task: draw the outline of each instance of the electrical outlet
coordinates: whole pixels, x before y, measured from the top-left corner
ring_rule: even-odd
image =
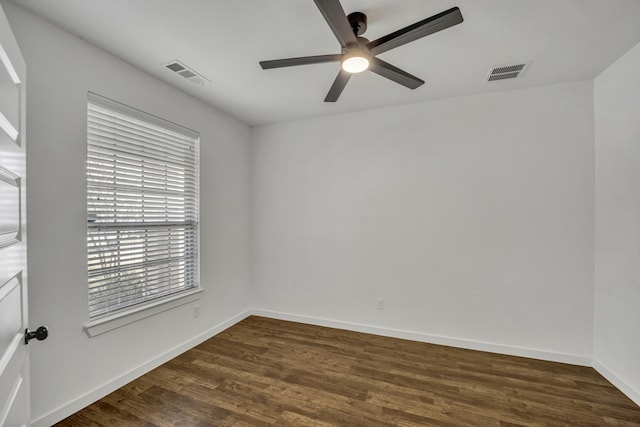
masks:
[[[382,310],[384,310],[384,298],[378,298],[377,301],[377,309]]]
[[[199,305],[194,305],[193,308],[193,317],[195,318],[199,317]]]

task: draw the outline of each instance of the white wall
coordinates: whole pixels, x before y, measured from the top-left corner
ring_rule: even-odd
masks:
[[[362,329],[425,340],[587,364],[592,351],[594,234],[593,229],[594,166],[592,81],[481,95],[259,127],[253,129],[253,256],[254,306],[269,315]],[[378,297],[386,298],[384,311],[375,309]]]
[[[88,394],[97,398],[120,380],[139,372],[135,368],[158,362],[185,343],[204,338],[214,332],[216,326],[248,309],[249,273],[249,147],[250,131],[248,127],[7,2],[5,8],[28,66],[28,206],[30,307],[32,327],[47,323],[50,329],[49,340],[31,345],[32,399],[32,417],[41,425],[49,425],[79,408],[86,400],[75,401]],[[90,90],[201,132],[201,279],[205,291],[200,301],[200,317],[192,318],[192,306],[183,306],[91,339],[82,330],[87,319],[85,167],[87,94]]]
[[[596,162],[595,233],[596,241],[595,274],[595,323],[594,356],[595,366],[640,405],[640,119],[640,45],[639,44],[595,79],[595,156]]]

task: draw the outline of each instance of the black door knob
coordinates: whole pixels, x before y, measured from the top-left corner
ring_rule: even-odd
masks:
[[[48,336],[48,330],[46,326],[39,326],[36,331],[29,331],[29,329],[25,329],[25,344],[28,344],[30,340],[34,339],[34,338],[38,340],[39,341],[45,340]]]

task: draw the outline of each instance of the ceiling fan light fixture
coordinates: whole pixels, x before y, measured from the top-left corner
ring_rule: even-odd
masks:
[[[409,89],[415,89],[424,84],[424,81],[380,59],[378,55],[388,51],[459,24],[463,22],[463,18],[459,8],[454,7],[388,34],[372,41],[362,36],[367,28],[367,16],[361,12],[354,12],[346,15],[342,6],[340,0],[313,0],[342,48],[341,52],[336,54],[308,56],[262,61],[258,62],[263,69],[267,69],[333,62],[341,62],[341,68],[323,102],[336,102],[349,80],[352,74],[362,72],[368,69],[382,77],[386,78]]]
[[[345,54],[342,59],[342,69],[345,71],[353,74],[362,72],[368,69],[370,61],[368,55],[363,52],[359,50],[355,50]]]

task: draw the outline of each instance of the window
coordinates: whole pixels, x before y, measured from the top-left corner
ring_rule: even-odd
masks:
[[[199,222],[198,190],[199,186],[199,135],[193,131],[89,92],[88,106],[87,155],[87,233],[89,316],[93,318],[157,301],[162,298],[199,288],[198,246]]]

